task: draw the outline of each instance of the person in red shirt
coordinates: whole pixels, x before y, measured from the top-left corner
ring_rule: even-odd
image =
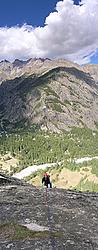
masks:
[[[42,179],[42,185],[43,183],[45,187],[46,185],[47,189],[48,187],[52,188],[52,185],[50,179],[50,175],[46,173],[44,173],[44,175]]]

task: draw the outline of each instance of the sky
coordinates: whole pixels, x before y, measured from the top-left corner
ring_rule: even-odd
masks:
[[[30,58],[38,57],[45,58],[63,58],[77,63],[81,65],[89,63],[98,63],[98,0],[81,0],[80,2],[77,0],[61,0],[63,1],[52,0],[0,0],[0,61],[5,60],[13,61],[17,58],[22,60],[26,60]]]

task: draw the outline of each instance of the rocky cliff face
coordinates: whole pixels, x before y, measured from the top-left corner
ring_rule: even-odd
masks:
[[[22,76],[23,75],[27,76],[33,74],[37,74],[39,75],[50,70],[51,69],[61,66],[69,66],[67,67],[76,66],[78,68],[80,68],[79,65],[72,63],[68,61],[62,60],[51,60],[47,58],[46,59],[38,58],[40,59],[35,58],[34,59],[30,59],[26,61],[22,61],[17,59],[12,63],[11,63],[8,61],[7,60],[3,61],[0,62],[0,82],[5,81],[3,80],[14,79],[16,77]]]
[[[87,65],[83,67],[83,70],[91,75],[94,79],[97,84],[98,84],[98,65],[96,64],[94,65],[90,64],[92,65]]]
[[[62,60],[36,59],[31,59],[26,62],[24,62],[17,60],[12,64],[5,61],[0,63],[0,83],[1,81],[0,90],[0,124],[1,130],[23,126],[32,125],[37,124],[41,129],[48,130],[55,132],[61,132],[65,130],[68,130],[72,127],[82,127],[86,126],[92,129],[96,129],[96,126],[98,122],[98,97],[97,74],[97,66],[89,66],[81,67],[73,63]]]
[[[68,191],[57,189],[47,189],[38,188],[20,183],[20,184],[10,179],[10,183],[2,184],[2,181],[0,184],[0,250],[12,249],[19,250],[23,249],[36,250],[62,250],[97,250],[98,248],[98,194],[85,192],[86,193],[77,192],[68,190]]]

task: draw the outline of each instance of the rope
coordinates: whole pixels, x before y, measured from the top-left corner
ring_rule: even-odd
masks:
[[[52,250],[57,250],[54,237],[53,238],[53,234],[51,230],[52,228],[51,218],[50,209],[48,204],[48,200],[47,187],[46,189],[45,196],[45,200],[47,211],[47,215],[49,227],[50,239]]]
[[[50,208],[51,204],[49,202],[50,206],[48,204],[48,200],[49,200],[48,196],[49,192],[48,191],[46,191],[50,189],[46,188],[45,193],[45,205],[47,210],[46,214],[47,212],[46,216],[47,214],[48,223],[49,227],[48,225],[49,229],[50,238],[51,248],[53,250],[57,250],[57,248],[55,238],[53,234],[53,225],[51,219],[51,215]],[[62,242],[61,250],[65,250],[65,248]]]

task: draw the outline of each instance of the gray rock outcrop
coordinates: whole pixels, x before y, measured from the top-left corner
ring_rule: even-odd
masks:
[[[56,188],[45,190],[47,189],[38,188],[28,185],[18,185],[9,183],[11,184],[1,185],[0,188],[0,250],[4,250],[8,249],[13,250],[33,250],[75,250],[98,250],[98,193],[90,193],[86,192],[84,193],[67,190],[67,191],[60,189],[54,189]],[[20,230],[21,234],[17,235],[17,230]],[[28,227],[28,231],[24,232]],[[22,235],[22,229],[24,233]]]

